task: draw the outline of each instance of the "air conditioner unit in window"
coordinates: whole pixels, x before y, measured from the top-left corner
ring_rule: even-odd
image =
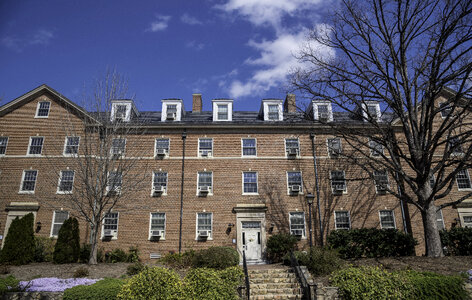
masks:
[[[207,150],[201,150],[201,155],[202,157],[206,157],[211,156],[211,151]]]
[[[158,156],[162,156],[161,157],[166,155],[166,149],[157,149],[156,151],[156,155]]]
[[[385,193],[387,189],[387,185],[385,183],[381,183],[377,185],[377,191],[380,193]]]
[[[115,196],[119,193],[118,192],[116,189],[112,189],[107,192],[107,196]]]
[[[167,113],[167,120],[174,120],[176,117],[176,113]]]
[[[151,231],[151,237],[154,238],[159,238],[163,236],[163,231],[159,230],[155,230]]]
[[[114,159],[118,159],[122,157],[123,156],[123,152],[122,151],[118,151],[113,153],[113,157]]]
[[[125,121],[124,117],[116,117],[115,120],[117,122],[125,122]]]
[[[209,236],[209,232],[206,230],[201,230],[198,232],[198,236],[201,238],[208,238]]]
[[[291,156],[295,156],[299,153],[298,152],[296,148],[289,148],[287,152],[288,155]]]
[[[210,189],[209,186],[200,186],[199,189],[199,193],[201,194],[205,194],[205,195],[209,193]]]
[[[104,230],[103,236],[105,237],[103,238],[109,238],[113,237],[113,231],[111,230]]]
[[[319,120],[322,121],[328,121],[329,119],[329,114],[325,112],[321,113],[319,113]]]
[[[337,192],[344,192],[345,186],[342,184],[337,184],[335,185],[334,186],[334,191]]]
[[[165,187],[163,186],[157,186],[159,187],[155,187],[155,188],[152,195],[154,197],[158,197],[163,193],[165,192]]]
[[[294,185],[290,186],[290,189],[291,193],[298,194],[301,190],[301,186],[299,185]]]
[[[296,230],[292,230],[292,235],[297,236],[302,236],[303,234],[303,230],[301,229],[294,229]]]

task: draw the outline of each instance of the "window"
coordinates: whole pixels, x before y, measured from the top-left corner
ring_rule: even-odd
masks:
[[[376,188],[377,193],[385,193],[388,187],[388,175],[386,171],[384,170],[382,171],[374,171],[373,173],[374,181]]]
[[[452,109],[450,105],[448,103],[444,102],[439,104],[440,107],[441,115],[442,118],[445,118],[451,113]]]
[[[166,120],[175,120],[177,117],[177,105],[175,104],[168,104],[166,107],[166,114],[167,112]]]
[[[212,172],[198,172],[198,188],[197,193],[201,194],[206,193],[212,194],[213,191],[212,186]]]
[[[151,213],[150,228],[150,237],[156,236],[160,236],[160,239],[165,239],[166,220],[166,216],[165,213]],[[159,230],[159,233],[155,232]],[[160,234],[158,235],[155,234]]]
[[[23,178],[21,186],[20,192],[33,193],[34,193],[36,180],[37,178],[38,171],[36,170],[26,170],[24,171],[23,172]]]
[[[435,178],[433,173],[429,178],[429,183],[431,188],[434,188],[435,182]]]
[[[242,155],[245,156],[255,156],[257,155],[256,148],[256,139],[242,139]]]
[[[197,239],[200,238],[205,238],[212,239],[212,213],[208,213],[204,212],[205,213],[197,213]]]
[[[40,155],[42,152],[43,143],[44,139],[43,137],[31,137],[30,140],[30,142],[28,154],[31,155]]]
[[[116,105],[115,108],[115,120],[118,121],[125,121],[126,119],[127,109],[127,105]]]
[[[275,105],[269,104],[268,107],[268,120],[276,121],[279,120],[279,112],[278,105],[274,104]]]
[[[302,193],[303,191],[302,176],[301,172],[287,172],[288,192],[291,193]]]
[[[459,212],[459,216],[461,221],[461,226],[464,227],[471,227],[472,229],[472,214],[468,212]]]
[[[110,238],[115,239],[117,238],[118,230],[118,225],[119,213],[117,212],[112,212],[105,214],[102,227],[102,237],[105,238]]]
[[[382,229],[392,229],[396,228],[395,223],[393,210],[382,210],[379,212],[380,220],[380,224]]]
[[[80,137],[66,137],[66,141],[64,151],[64,155],[70,155],[77,154],[78,152]]]
[[[74,171],[66,170],[60,172],[59,186],[58,187],[57,193],[71,193],[73,189],[74,173]]]
[[[333,193],[341,193],[346,192],[346,183],[344,171],[331,171],[330,174],[331,181],[331,185]]]
[[[460,170],[456,175],[456,179],[458,187],[459,190],[464,189],[469,189],[471,188],[471,184],[469,174],[467,169],[462,169],[464,170]]]
[[[170,144],[170,140],[167,138],[157,138],[155,141],[155,156],[168,156],[169,154]]]
[[[217,105],[218,113],[218,117],[217,115],[218,120],[228,120],[228,105],[226,104],[219,104]]]
[[[183,101],[180,99],[163,99],[162,102],[162,107],[161,120],[162,122],[167,121],[181,121],[182,117],[183,116],[185,112],[184,111]]]
[[[65,220],[67,220],[69,216],[69,213],[66,211],[55,211],[54,210],[52,223],[50,236],[53,237],[58,237],[58,234],[61,227]]]
[[[167,184],[168,174],[165,172],[154,172],[153,175],[153,192],[160,192],[164,194],[167,194]]]
[[[286,155],[289,157],[294,156],[292,157],[298,156],[300,155],[300,151],[299,142],[298,138],[286,138],[285,141],[285,145]]]
[[[350,222],[350,216],[348,211],[335,211],[335,229],[338,230],[338,229],[343,230],[349,230],[351,225]]]
[[[113,171],[111,172],[109,172],[108,176],[107,187],[107,191],[111,191],[118,192],[121,190],[122,182],[122,174],[121,172]]]
[[[50,106],[50,102],[46,101],[42,101],[38,103],[36,114],[36,117],[43,118],[47,118],[49,114]]]
[[[369,147],[371,151],[371,156],[378,157],[382,155],[383,153],[383,145],[376,141],[371,139],[370,141],[369,139]]]
[[[301,237],[305,237],[306,236],[305,231],[305,217],[303,212],[290,212],[289,215],[290,229],[290,233],[293,235]]]
[[[448,141],[448,146],[450,150],[451,154],[455,154],[455,155],[459,154],[463,154],[463,150],[462,145],[460,139],[456,136],[452,137],[450,137]]]
[[[8,142],[8,137],[0,137],[0,155],[5,155]]]
[[[325,120],[325,121],[329,119],[329,114],[328,105],[326,104],[319,104],[321,105],[317,105],[318,115],[318,120]]]
[[[314,120],[317,120],[323,122],[329,122],[333,121],[332,108],[331,103],[327,102],[314,101],[313,104],[313,116]]]
[[[126,139],[118,138],[114,138],[112,141],[111,154],[114,156],[123,156],[125,153]]]
[[[373,120],[377,121],[379,119],[380,115],[380,108],[378,103],[374,104],[367,104],[366,107],[366,115],[365,117],[369,120]]]
[[[200,138],[199,141],[199,157],[211,157],[212,155],[213,144],[213,140],[210,138]]]
[[[328,149],[328,153],[330,157],[338,157],[342,152],[341,142],[340,138],[329,138],[328,140],[327,138]]]
[[[436,212],[437,226],[438,230],[444,230],[445,228],[443,217],[442,210],[437,210]]]
[[[243,194],[257,194],[258,192],[257,176],[257,172],[243,172]]]

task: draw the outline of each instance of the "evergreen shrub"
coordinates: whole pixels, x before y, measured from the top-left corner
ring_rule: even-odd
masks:
[[[106,252],[105,255],[105,262],[108,263],[112,263],[127,262],[128,260],[128,254],[123,250],[119,248],[116,248],[110,252]]]
[[[193,259],[195,255],[195,251],[193,250],[189,250],[180,254],[178,253],[174,253],[170,252],[160,259],[160,263],[161,262],[168,266],[172,268],[187,268],[192,266]]]
[[[299,251],[293,252],[298,261],[300,265],[307,267],[310,272],[313,276],[317,276],[328,275],[335,271],[339,269],[343,266],[344,262],[339,256],[336,250],[331,249],[327,248],[313,247],[307,252],[303,252]],[[290,266],[290,256],[288,253],[284,258],[284,263]]]
[[[185,299],[199,300],[214,299],[228,300],[235,299],[233,300],[239,299],[237,292],[237,287],[242,283],[243,273],[240,267],[231,267],[218,271],[218,270],[206,268],[195,268],[190,270],[185,277],[184,282],[184,291]]]
[[[472,227],[456,227],[451,229],[448,231],[444,230],[440,231],[440,235],[442,244],[446,249],[446,254],[460,256],[468,256],[472,255]]]
[[[53,258],[54,263],[61,264],[70,263],[74,263],[78,261],[80,253],[79,226],[78,222],[76,218],[67,218],[62,225],[59,231],[57,240],[54,251]]]
[[[64,291],[63,300],[115,300],[123,285],[125,281],[118,279],[110,278],[106,278],[99,281],[94,284],[88,286],[86,285],[82,285],[71,288]]]
[[[234,248],[222,246],[215,246],[207,249],[201,250],[196,252],[193,258],[192,263],[193,268],[203,268],[224,269],[233,266],[237,266],[239,263],[239,256],[238,252]]]
[[[56,240],[52,238],[49,237],[35,236],[35,244],[34,261],[37,262],[52,262],[53,260],[53,255],[55,247]]]
[[[281,262],[286,254],[293,250],[295,250],[298,239],[294,236],[289,234],[283,233],[275,234],[269,237],[267,241],[267,253],[268,259],[272,262]]]
[[[35,244],[33,227],[34,223],[34,216],[32,212],[20,218],[15,218],[10,225],[4,244],[3,248],[0,254],[0,262],[8,264],[19,265],[27,264],[33,261],[35,250]]]

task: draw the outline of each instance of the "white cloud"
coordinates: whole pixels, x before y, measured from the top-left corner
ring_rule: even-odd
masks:
[[[54,36],[53,32],[49,30],[41,29],[34,34],[34,35],[31,41],[30,40],[30,44],[35,45],[47,45]]]
[[[184,24],[195,25],[199,25],[204,24],[196,18],[189,15],[190,14],[184,13],[180,18],[181,22],[186,23]]]
[[[152,22],[151,23],[149,27],[146,31],[156,32],[165,30],[168,26],[168,24],[171,18],[171,16],[156,15],[156,20]]]
[[[18,52],[22,52],[26,47],[35,45],[47,46],[54,37],[53,31],[44,29],[39,29],[28,36],[23,37],[13,36],[14,35],[6,36],[1,39],[1,44],[6,47],[14,51]]]
[[[199,43],[195,41],[190,41],[186,43],[186,47],[197,50],[201,50],[206,46],[202,43]]]

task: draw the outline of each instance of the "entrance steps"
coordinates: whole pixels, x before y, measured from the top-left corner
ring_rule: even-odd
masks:
[[[291,269],[280,265],[273,266],[269,265],[262,265],[260,266],[252,266],[248,267],[248,272],[250,284],[250,299],[254,300],[273,299],[302,299],[302,292],[295,274]]]

